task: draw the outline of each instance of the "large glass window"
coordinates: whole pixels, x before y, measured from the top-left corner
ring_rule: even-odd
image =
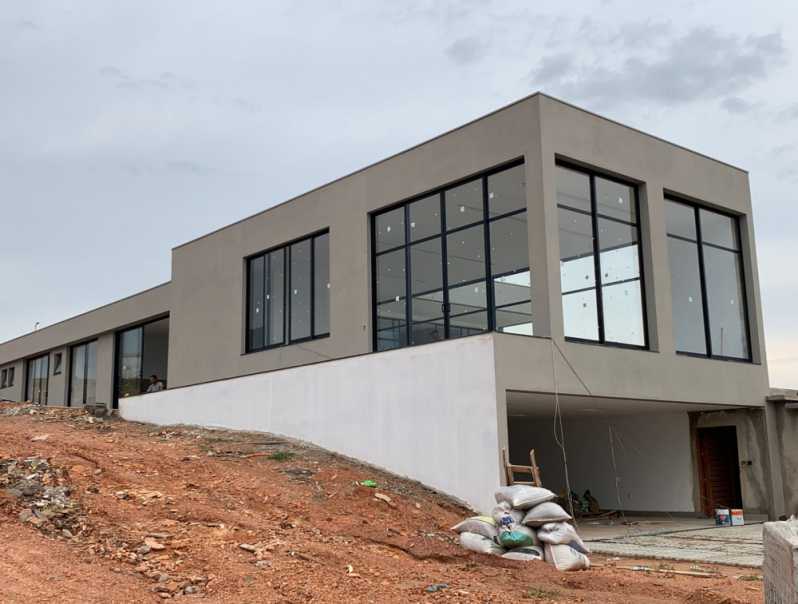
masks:
[[[70,406],[81,406],[94,404],[96,400],[96,340],[87,343],[73,346],[71,352],[70,388],[68,401]]]
[[[674,336],[678,352],[724,358],[748,360],[750,356],[748,327],[738,220],[734,217],[669,198],[666,202],[666,216],[671,274]]]
[[[373,216],[374,318],[374,348],[381,350],[480,333],[490,329],[525,335],[533,335],[524,165],[519,163],[441,190]]]
[[[168,382],[168,365],[169,319],[165,318],[119,332],[116,339],[116,387],[115,399],[166,389]],[[114,407],[119,403],[115,400]]]
[[[330,252],[329,233],[325,232],[250,258],[247,264],[247,326],[246,349],[248,353],[271,347],[328,335],[330,330],[330,273],[329,258]],[[397,230],[405,226],[396,222],[393,217],[388,217],[380,224],[387,241],[395,240]]]
[[[642,278],[639,213],[636,187],[580,169],[557,165],[557,196],[559,223],[561,285],[565,337],[573,339],[640,347],[647,346]]]
[[[26,396],[27,400],[40,405],[46,405],[48,400],[49,368],[49,354],[29,360],[27,366],[27,377]]]

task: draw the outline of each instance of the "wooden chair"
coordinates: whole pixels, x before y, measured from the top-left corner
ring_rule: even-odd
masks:
[[[512,485],[516,484],[542,487],[542,483],[540,475],[540,469],[536,462],[535,449],[530,450],[530,459],[531,465],[527,466],[510,464],[506,449],[502,448],[502,458],[505,470],[507,485]],[[515,473],[521,473],[531,475],[533,481],[523,481],[515,479]]]

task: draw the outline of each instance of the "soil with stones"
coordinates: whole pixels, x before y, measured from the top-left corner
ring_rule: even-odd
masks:
[[[518,562],[464,551],[449,528],[469,513],[455,502],[414,483],[303,444],[268,435],[182,427],[162,428],[92,417],[79,410],[0,404],[0,592],[1,602],[158,602],[166,600],[221,602],[405,602],[438,601],[496,603],[525,602],[645,603],[674,602],[733,604],[763,600],[759,574],[737,568],[705,565],[712,578],[623,570],[639,562],[592,555],[593,569],[574,573],[559,573],[543,562]],[[654,569],[689,570],[690,564],[642,561]],[[367,478],[377,482],[376,489],[358,484]]]

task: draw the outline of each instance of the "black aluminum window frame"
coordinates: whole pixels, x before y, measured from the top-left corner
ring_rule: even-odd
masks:
[[[378,307],[381,302],[377,299],[377,257],[404,249],[405,277],[405,319],[406,343],[387,350],[423,345],[430,342],[411,343],[412,313],[412,298],[425,292],[412,292],[412,266],[411,251],[414,245],[441,238],[442,282],[442,316],[444,331],[443,341],[467,336],[451,336],[449,290],[484,282],[486,286],[486,308],[459,314],[455,318],[487,312],[487,329],[468,335],[479,335],[496,331],[496,314],[498,310],[519,304],[515,302],[495,307],[495,279],[531,270],[530,266],[517,270],[493,274],[491,252],[491,224],[499,220],[528,213],[528,206],[493,216],[489,212],[488,178],[502,172],[525,165],[525,159],[521,157],[392,204],[369,213],[370,238],[371,288],[372,351],[378,352],[379,331]],[[484,261],[485,269],[484,277],[450,286],[448,282],[448,235],[476,227],[482,226],[485,251]],[[460,186],[475,181],[480,181],[483,205],[481,219],[448,229],[446,225],[446,202],[445,193]],[[415,239],[410,236],[410,206],[415,202],[432,197],[438,196],[440,207],[440,230],[435,234]],[[405,231],[403,244],[377,250],[377,217],[398,209],[403,208],[403,218]],[[535,337],[524,334],[509,334],[524,337]],[[532,287],[530,283],[530,306],[532,295]],[[530,250],[527,242],[527,255]]]
[[[50,352],[26,359],[26,367],[25,396],[26,400],[30,400],[35,403],[41,405],[47,405],[49,400],[50,354]],[[47,366],[44,372],[44,401],[33,401],[32,392],[33,387],[30,377],[30,370],[31,364],[41,360],[46,361]]]
[[[633,181],[619,177],[560,158],[556,158],[556,167],[578,172],[589,178],[590,203],[591,207],[590,212],[557,202],[556,207],[590,217],[592,229],[595,282],[594,286],[585,290],[596,289],[597,323],[598,340],[566,336],[565,341],[638,350],[650,350],[650,343],[648,329],[647,301],[643,251],[642,216],[640,210],[639,185]],[[639,273],[643,335],[643,345],[638,345],[606,340],[604,320],[603,293],[604,285],[601,274],[601,245],[599,239],[599,218],[635,228],[637,237]],[[598,212],[595,177],[629,187],[633,191],[636,224]],[[572,290],[561,294],[561,299],[566,294],[578,293],[583,290]],[[632,279],[609,283],[614,285],[638,279]]]
[[[665,201],[676,203],[689,207],[693,210],[696,239],[692,240],[687,237],[669,233],[666,226],[666,237],[675,239],[695,244],[697,248],[699,277],[700,284],[706,353],[676,350],[676,354],[690,357],[747,363],[753,363],[753,355],[748,304],[748,294],[746,284],[746,273],[743,241],[739,215],[709,207],[681,197],[672,193],[666,193],[664,197]],[[736,254],[739,258],[740,282],[742,296],[743,316],[748,355],[745,357],[738,357],[712,354],[711,327],[706,281],[703,245]],[[732,220],[737,238],[739,249],[735,250],[717,244],[705,242],[703,238],[700,215],[701,210],[729,218]]]
[[[59,375],[62,373],[63,357],[63,352],[58,352],[54,353],[53,370],[53,375]]]
[[[244,258],[245,288],[245,309],[244,354],[256,353],[310,341],[326,338],[330,336],[330,329],[323,333],[315,334],[316,312],[316,294],[315,290],[316,272],[316,239],[325,235],[329,236],[330,230],[326,228],[253,254]],[[264,345],[259,347],[251,347],[250,322],[251,275],[250,266],[253,261],[260,258],[264,258],[264,290],[266,286],[265,276],[270,268],[269,255],[279,251],[283,251],[283,322],[282,341],[277,343],[269,344],[268,334],[270,330],[267,326],[270,318],[270,306],[264,296],[264,322],[262,328]],[[310,336],[296,339],[291,339],[291,304],[290,300],[291,282],[291,247],[306,241],[310,241]],[[327,322],[330,328],[331,317]]]
[[[119,329],[114,332],[113,393],[112,409],[118,409],[119,404],[120,392],[119,383],[120,379],[119,370],[122,357],[122,352],[121,347],[123,334],[136,329],[142,329],[151,324],[156,323],[165,319],[170,321],[170,314],[164,314],[137,323],[131,324]],[[141,363],[139,370],[139,380],[143,380],[144,376],[143,331],[142,332],[142,348],[140,352]],[[168,385],[168,375],[159,376],[164,383]],[[147,394],[145,391],[136,396]]]
[[[13,366],[7,369],[8,373],[7,384],[6,388],[7,387],[9,388],[14,386],[15,376],[15,367]]]
[[[6,369],[2,369],[0,373],[0,389],[3,389],[8,387],[7,382],[8,370]]]
[[[79,342],[70,346],[69,351],[69,365],[66,379],[68,380],[67,395],[67,406],[71,408],[73,401],[72,382],[76,348],[85,347],[84,361],[83,388],[82,397],[83,405],[86,405],[86,400],[88,380],[87,381],[88,371],[88,346],[93,343],[95,344],[95,354],[98,341],[96,337],[92,339]],[[96,366],[95,364],[95,382],[96,380]]]

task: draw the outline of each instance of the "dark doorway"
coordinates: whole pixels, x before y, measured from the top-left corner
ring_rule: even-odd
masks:
[[[727,427],[699,428],[697,432],[697,446],[699,461],[699,477],[703,512],[709,516],[713,516],[716,508],[742,508],[739,463],[736,428],[732,426]]]

